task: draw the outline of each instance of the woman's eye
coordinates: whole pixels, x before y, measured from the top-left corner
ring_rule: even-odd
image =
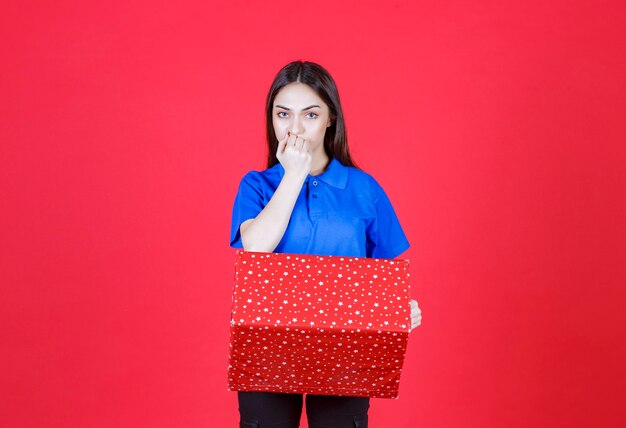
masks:
[[[285,118],[288,116],[288,112],[284,112],[280,111],[282,112],[277,112],[276,115],[280,118]],[[311,118],[313,119],[318,117],[319,116],[318,114],[313,112],[308,112],[310,113],[307,113],[306,117]]]

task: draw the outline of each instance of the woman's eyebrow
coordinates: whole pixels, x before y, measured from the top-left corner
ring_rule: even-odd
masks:
[[[307,107],[303,109],[301,110],[304,111],[314,108],[320,108],[320,106],[318,105],[312,105]],[[275,107],[290,111],[291,109],[288,108],[284,106],[280,105],[276,105]]]

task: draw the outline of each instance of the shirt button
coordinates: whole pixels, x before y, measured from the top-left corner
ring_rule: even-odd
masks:
[[[317,194],[313,194],[312,196],[313,198],[317,198]]]
[[[315,186],[317,186],[318,182],[317,181],[313,181],[312,184]]]

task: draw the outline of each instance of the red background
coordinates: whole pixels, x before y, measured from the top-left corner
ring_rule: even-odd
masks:
[[[381,182],[391,199],[413,247],[401,257],[410,259],[414,294],[423,310],[423,325],[411,334],[399,400],[372,400],[371,427],[480,427],[625,426],[625,374],[626,142],[626,7],[622,1],[445,1],[377,2],[128,2],[14,2],[2,6],[0,29],[1,254],[0,343],[0,425],[8,427],[231,427],[238,421],[236,395],[225,388],[234,251],[228,247],[231,207],[239,180],[249,169],[264,169],[264,99],[274,74],[291,59],[306,59],[325,65],[337,81],[344,104],[351,148],[358,163]]]

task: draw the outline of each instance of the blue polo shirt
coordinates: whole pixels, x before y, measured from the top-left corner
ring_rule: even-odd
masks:
[[[371,175],[353,167],[346,167],[333,157],[326,170],[317,176],[308,175],[298,197],[285,233],[274,252],[284,253],[383,258],[395,258],[410,246],[388,197],[382,188]],[[256,217],[269,202],[284,175],[284,167],[280,163],[263,171],[250,171],[242,178],[233,206],[230,243],[232,248],[242,248],[239,226],[246,220]]]

